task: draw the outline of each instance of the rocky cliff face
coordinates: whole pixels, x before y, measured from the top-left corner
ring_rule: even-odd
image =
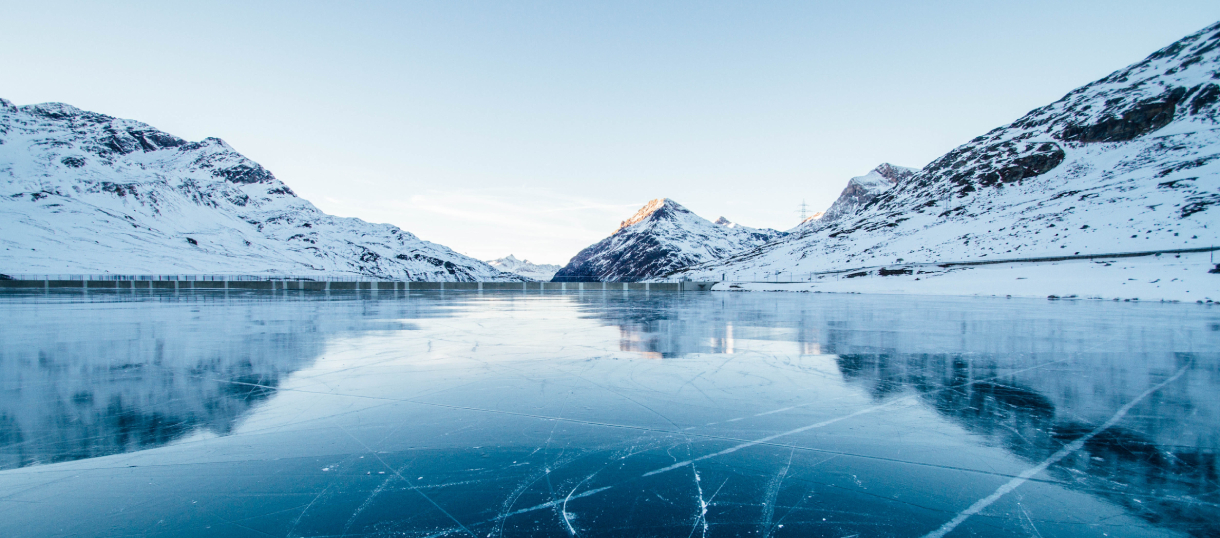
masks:
[[[1220,24],[1215,24],[1159,51],[1140,62],[1068,93],[1065,97],[960,146],[860,206],[854,213],[801,228],[776,243],[689,271],[686,276],[699,279],[729,273],[729,277],[779,271],[799,273],[906,262],[933,262],[984,259],[1004,259],[1196,248],[1220,243],[1215,214],[1220,192]]]
[[[0,248],[0,273],[241,274],[320,276],[362,276],[423,281],[465,281],[516,278],[442,246],[426,242],[394,226],[326,215],[301,198],[271,173],[215,137],[192,143],[136,121],[119,119],[54,102],[18,107],[0,98]]]
[[[651,201],[630,218],[622,222],[619,229],[609,237],[583,250],[554,276],[554,281],[634,281],[662,277],[683,267],[723,258],[735,252],[760,246],[785,234],[771,229],[756,229],[735,224],[722,217],[715,223],[705,220],[674,201],[662,198]]]

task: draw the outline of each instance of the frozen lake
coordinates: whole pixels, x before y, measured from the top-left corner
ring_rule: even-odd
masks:
[[[1220,310],[1209,305],[778,293],[466,292],[398,294],[82,292],[0,293],[0,536],[973,536],[1220,536]]]

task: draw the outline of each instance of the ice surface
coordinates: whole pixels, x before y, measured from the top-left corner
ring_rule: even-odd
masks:
[[[1216,256],[1209,252],[1133,257],[1110,257],[1027,263],[1016,262],[981,265],[897,264],[887,268],[859,268],[828,274],[782,272],[751,275],[762,282],[718,283],[714,289],[732,291],[804,291],[809,292],[1000,296],[1135,301],[1220,302],[1220,274],[1216,274]]]
[[[943,531],[946,535],[1095,536],[1213,536],[1219,533],[1220,311],[1210,305],[868,295],[591,292],[236,293],[90,292],[0,294],[0,536],[920,536]]]

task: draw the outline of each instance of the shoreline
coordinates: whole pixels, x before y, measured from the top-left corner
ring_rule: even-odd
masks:
[[[954,264],[944,268],[932,263],[899,270],[815,275],[812,280],[803,282],[723,282],[716,285],[713,291],[769,291],[882,294],[889,295],[935,295],[1178,302],[1210,303],[1220,301],[1220,274],[1209,273],[1215,266],[1209,252],[1137,257],[1099,257],[1043,262],[1004,262],[974,265]]]

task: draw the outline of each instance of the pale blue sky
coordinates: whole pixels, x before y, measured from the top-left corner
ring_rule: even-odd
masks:
[[[710,220],[722,215],[747,225],[785,229],[797,224],[800,200],[824,210],[849,180],[883,162],[919,167],[954,147],[1220,19],[1220,1],[1166,2],[624,2],[236,3],[3,2],[4,28],[0,33],[0,96],[21,104],[55,101],[148,123],[189,140],[218,135],[327,212],[398,225],[422,237],[484,259],[512,253],[539,262],[560,263],[607,234],[651,197],[670,197]]]

